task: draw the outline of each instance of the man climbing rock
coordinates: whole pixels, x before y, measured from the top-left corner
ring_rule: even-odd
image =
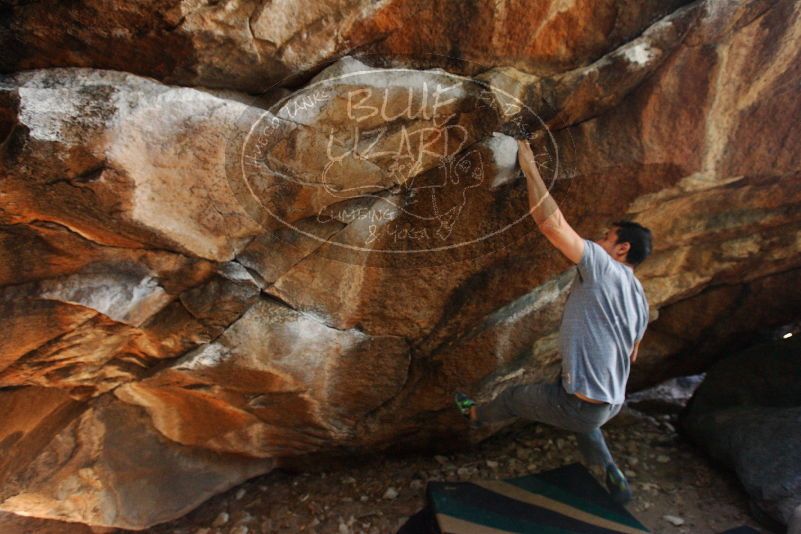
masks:
[[[545,237],[570,260],[577,264],[577,273],[564,309],[559,334],[559,347],[562,359],[562,372],[556,382],[524,384],[508,388],[489,403],[479,405],[462,393],[456,393],[456,405],[476,425],[517,417],[540,422],[575,432],[579,448],[588,465],[602,469],[609,491],[618,502],[625,503],[632,497],[629,484],[611,456],[600,427],[619,412],[623,404],[630,364],[636,360],[639,345],[648,324],[648,304],[642,286],[633,271],[651,252],[651,232],[646,228],[632,221],[615,221],[598,242],[582,238],[567,222],[542,180],[532,151],[527,141],[518,139],[518,161],[526,177],[532,216]]]

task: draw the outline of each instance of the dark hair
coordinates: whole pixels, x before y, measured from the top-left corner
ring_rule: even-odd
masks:
[[[630,248],[627,254],[626,261],[631,264],[636,265],[640,263],[650,255],[652,248],[652,235],[649,229],[635,222],[627,220],[614,221],[613,225],[618,228],[617,235],[617,240],[616,244],[628,242],[630,244]]]

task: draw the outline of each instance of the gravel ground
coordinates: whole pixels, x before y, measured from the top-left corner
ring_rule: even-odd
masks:
[[[277,532],[362,533],[392,533],[424,504],[426,480],[472,480],[518,476],[553,468],[579,460],[574,438],[567,433],[543,425],[516,423],[483,442],[460,453],[444,456],[412,456],[369,459],[358,464],[320,472],[295,474],[279,471],[255,478],[212,498],[188,515],[145,531],[154,534],[246,534]],[[604,428],[613,455],[629,477],[635,496],[627,508],[655,533],[686,534],[715,533],[743,524],[759,528],[748,514],[747,498],[733,475],[716,468],[675,431],[675,415],[665,414],[651,416],[625,409]],[[135,531],[96,529],[74,524],[28,519],[6,514],[0,516],[0,531],[4,534],[28,533],[45,534],[122,533]]]

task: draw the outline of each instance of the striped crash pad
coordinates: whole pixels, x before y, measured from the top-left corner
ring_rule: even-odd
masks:
[[[428,506],[405,525],[399,532],[429,532],[451,534],[544,533],[641,533],[649,531],[622,506],[614,502],[609,494],[581,464],[577,463],[534,475],[510,479],[470,482],[430,482],[427,488]]]

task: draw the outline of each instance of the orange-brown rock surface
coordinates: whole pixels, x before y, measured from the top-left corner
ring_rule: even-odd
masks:
[[[611,221],[628,216],[653,229],[655,252],[636,271],[648,294],[652,319],[629,384],[638,388],[678,373],[704,370],[719,353],[760,329],[790,323],[801,308],[801,99],[801,6],[789,0],[629,2],[625,1],[459,2],[150,1],[125,4],[88,0],[62,4],[11,2],[0,10],[0,321],[0,405],[5,416],[0,429],[0,511],[138,530],[182,515],[206,498],[276,466],[313,460],[315,456],[428,446],[468,430],[449,404],[457,387],[484,397],[511,381],[549,375],[557,369],[556,329],[575,269],[540,235],[528,213],[526,187],[515,171],[516,145],[501,132],[515,122],[542,132],[536,144],[552,194],[578,232],[593,239]]]
[[[563,2],[537,1],[507,1],[496,3],[413,0],[317,0],[312,2],[247,0],[219,2],[204,0],[149,0],[118,5],[108,0],[85,0],[75,3],[42,3],[10,0],[2,13],[5,29],[0,57],[0,71],[69,66],[115,69],[158,78],[170,83],[260,91],[288,81],[296,84],[339,56],[361,52],[375,64],[396,63],[416,67],[441,66],[471,74],[495,65],[512,66],[538,75],[558,73],[590,63],[641,33],[647,26],[688,1],[684,0],[656,0],[643,5],[627,0],[575,0]]]

